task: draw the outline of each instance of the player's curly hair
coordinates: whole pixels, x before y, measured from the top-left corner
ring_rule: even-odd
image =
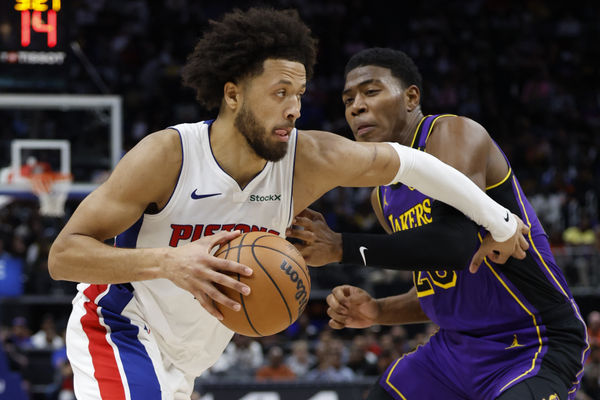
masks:
[[[350,71],[358,67],[371,65],[390,69],[392,76],[398,78],[405,87],[412,85],[417,86],[422,93],[422,77],[415,63],[408,55],[401,51],[388,48],[380,48],[376,47],[363,50],[353,55],[347,63],[345,68],[344,77],[346,78]]]
[[[198,101],[208,109],[214,109],[220,106],[223,96],[223,88],[226,82],[238,83],[243,78],[260,74],[263,69],[263,62],[267,59],[283,59],[302,63],[305,67],[308,80],[312,75],[317,53],[317,39],[312,37],[310,28],[301,20],[296,10],[277,10],[266,7],[255,7],[244,11],[237,8],[223,16],[221,20],[209,20],[210,27],[203,35],[196,45],[194,51],[190,54],[182,71],[183,84],[196,90]]]

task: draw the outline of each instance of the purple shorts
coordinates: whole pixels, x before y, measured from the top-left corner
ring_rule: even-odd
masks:
[[[439,330],[427,343],[392,363],[382,376],[379,383],[393,398],[399,400],[428,399],[463,400],[467,399],[490,400],[494,399],[507,389],[524,380],[536,375],[539,371],[542,359],[547,347],[543,337],[533,339],[524,332],[515,332],[482,338],[472,337],[453,331]]]

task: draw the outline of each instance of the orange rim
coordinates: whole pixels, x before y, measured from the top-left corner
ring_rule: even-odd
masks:
[[[72,174],[68,174],[49,171],[51,172],[44,172],[35,174],[30,177],[29,178],[32,187],[32,191],[36,194],[49,193],[56,182],[63,181],[72,181]]]

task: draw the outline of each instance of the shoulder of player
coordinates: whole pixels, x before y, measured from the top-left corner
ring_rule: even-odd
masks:
[[[145,137],[132,148],[128,154],[135,158],[134,163],[140,163],[154,165],[161,168],[170,165],[180,165],[182,156],[181,147],[181,142],[179,134],[175,129],[166,129],[149,134]]]
[[[179,173],[182,158],[180,141],[178,131],[167,129],[150,134],[144,138],[129,151],[118,164],[106,183],[111,190],[124,191],[124,195],[129,197],[131,193],[142,193],[152,196],[152,202],[155,197],[161,197],[163,192],[168,192],[172,187]]]
[[[466,145],[469,148],[478,148],[482,146],[486,146],[491,139],[484,127],[475,121],[469,118],[461,116],[454,116],[450,117],[444,117],[437,120],[427,141],[427,146],[428,152],[437,148],[441,148],[448,149],[448,147],[456,147],[464,150]]]

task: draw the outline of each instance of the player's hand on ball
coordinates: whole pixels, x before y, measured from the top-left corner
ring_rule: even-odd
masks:
[[[240,311],[241,305],[237,302],[223,294],[214,284],[218,284],[232,289],[245,295],[250,294],[250,288],[226,273],[236,273],[246,276],[252,275],[252,269],[236,262],[215,257],[210,254],[213,248],[226,243],[240,235],[240,231],[231,232],[223,231],[211,236],[207,236],[186,245],[169,250],[166,257],[167,261],[163,267],[167,278],[181,288],[190,292],[211,315],[221,320],[223,316],[214,305],[213,301],[219,303],[236,311]]]
[[[259,337],[273,335],[286,329],[295,321],[307,305],[311,290],[310,273],[302,256],[294,246],[284,238],[273,233],[252,231],[243,234],[220,247],[214,255],[222,259],[238,261],[254,270],[252,276],[237,276],[238,280],[252,288],[252,293],[243,298],[242,307],[243,311],[237,312],[215,303],[224,318],[221,322],[231,330],[245,336]],[[239,293],[227,287],[222,287],[222,292],[233,298],[240,298]]]
[[[489,233],[485,236],[478,250],[473,257],[469,269],[472,274],[477,272],[485,257],[497,264],[504,264],[511,256],[518,259],[524,259],[526,256],[526,252],[529,248],[529,244],[526,237],[529,233],[530,229],[517,215],[513,214],[517,221],[517,229],[514,235],[506,241],[502,242],[496,242]]]
[[[327,224],[322,214],[307,208],[300,213],[295,217],[291,228],[286,229],[286,236],[303,241],[300,243],[294,243],[294,245],[300,252],[305,260],[307,265],[314,267],[341,261],[342,255],[342,235],[331,230]]]
[[[335,329],[352,328],[366,328],[375,324],[380,312],[380,308],[376,300],[364,290],[360,288],[348,285],[334,287],[331,294],[328,295],[326,300],[328,305],[327,313],[330,318],[329,326]]]

